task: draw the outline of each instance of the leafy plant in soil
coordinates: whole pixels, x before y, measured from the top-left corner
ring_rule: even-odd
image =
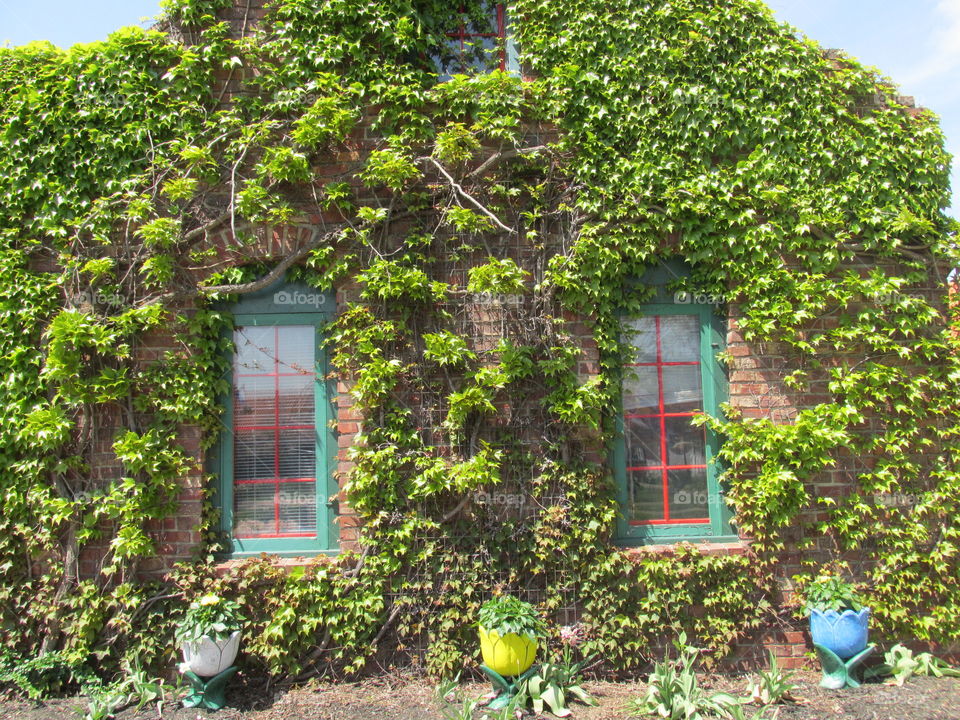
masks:
[[[484,603],[479,612],[479,625],[489,632],[497,632],[501,637],[509,634],[514,634],[534,639],[545,632],[545,625],[543,620],[531,604],[512,596],[502,596],[493,598]]]
[[[795,702],[796,698],[792,694],[798,687],[791,679],[792,673],[784,671],[779,665],[775,655],[772,651],[768,651],[769,659],[769,668],[758,673],[757,679],[750,682],[747,689],[747,693],[751,700],[760,705],[771,705],[783,702]]]
[[[914,676],[953,677],[960,677],[960,670],[951,666],[944,661],[926,652],[915,654],[908,647],[898,644],[886,651],[884,658],[884,664],[872,669],[867,673],[872,677],[892,676],[885,683],[898,686],[902,686],[907,680]]]
[[[649,715],[654,715],[671,720],[702,720],[711,716],[732,717],[732,708],[739,708],[740,700],[728,693],[716,693],[709,696],[699,685],[694,666],[700,653],[699,649],[687,645],[687,638],[684,632],[674,642],[678,655],[676,660],[667,659],[657,663],[648,680],[648,689],[646,695],[631,702],[628,707],[631,717]]]

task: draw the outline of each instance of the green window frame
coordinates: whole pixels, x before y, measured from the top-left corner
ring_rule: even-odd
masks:
[[[727,376],[716,355],[725,347],[725,324],[707,297],[679,293],[671,297],[665,288],[667,278],[686,272],[681,266],[663,265],[643,280],[658,287],[655,301],[642,306],[639,317],[622,319],[625,342],[636,348],[622,374],[621,403],[618,414],[612,461],[620,509],[616,536],[619,544],[636,545],[678,542],[732,541],[738,539],[718,476],[719,438],[711,428],[691,424],[690,418],[701,413],[718,417],[720,403],[727,398]]]
[[[336,486],[335,478],[337,445],[331,425],[335,417],[334,388],[328,380],[329,369],[323,345],[323,330],[334,314],[333,296],[299,283],[284,282],[243,297],[227,309],[234,315],[229,347],[229,389],[223,400],[222,428],[213,465],[217,476],[216,497],[220,512],[220,530],[231,557],[269,553],[285,557],[337,552],[339,541],[336,519]]]

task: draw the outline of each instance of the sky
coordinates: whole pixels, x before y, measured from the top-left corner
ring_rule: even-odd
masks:
[[[952,186],[955,196],[950,214],[956,217],[960,208],[960,107],[960,0],[765,0],[778,19],[791,25],[826,48],[839,48],[892,79],[900,88],[900,94],[914,96],[918,106],[926,107],[938,115],[947,140],[947,148],[953,156]]]
[[[953,185],[960,192],[960,0],[766,0],[779,20],[786,22],[827,48],[840,48],[869,65],[877,68],[901,87],[901,94],[915,96],[917,103],[938,113],[947,138],[947,147],[954,156]],[[125,25],[142,24],[143,19],[159,14],[159,0],[0,0],[0,44],[20,45],[33,40],[48,40],[60,46],[103,39],[113,30]]]

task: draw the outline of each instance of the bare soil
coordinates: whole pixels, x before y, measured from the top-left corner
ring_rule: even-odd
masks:
[[[384,676],[356,683],[320,684],[290,691],[268,690],[261,684],[239,678],[227,693],[231,705],[218,712],[182,708],[172,702],[161,708],[128,709],[118,714],[118,720],[347,720],[445,720],[451,707],[438,698],[432,681],[412,676]],[[820,674],[813,671],[798,671],[792,678],[800,686],[795,693],[801,702],[782,705],[766,715],[781,720],[825,720],[833,718],[856,720],[960,720],[960,678],[912,678],[902,688],[872,682],[860,688],[831,691],[819,687]],[[643,682],[587,682],[586,686],[600,704],[596,707],[573,705],[574,720],[626,720],[628,715],[624,705],[644,692]],[[66,720],[80,717],[85,703],[84,698],[56,699],[40,705],[16,700],[0,702],[0,720]],[[702,676],[702,685],[709,690],[744,694],[748,676]],[[460,698],[479,698],[489,687],[475,682],[462,684],[458,692]],[[528,716],[526,720],[545,720],[554,716]],[[474,716],[481,720],[482,711]]]

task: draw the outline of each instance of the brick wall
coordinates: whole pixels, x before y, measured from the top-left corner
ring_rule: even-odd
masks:
[[[786,387],[783,380],[786,374],[801,367],[803,362],[786,347],[772,343],[748,344],[742,336],[738,306],[728,307],[727,349],[732,359],[729,368],[729,402],[747,418],[765,418],[777,423],[790,423],[802,409],[830,400],[824,375],[813,377],[809,391],[798,393]],[[152,528],[159,541],[160,554],[142,565],[144,572],[163,572],[175,561],[187,559],[200,540],[197,528],[201,520],[202,477],[199,471],[203,461],[196,429],[183,428],[183,444],[198,460],[198,472],[184,479],[178,515]],[[335,212],[309,216],[301,223],[290,227],[257,229],[258,243],[241,251],[226,249],[232,245],[228,230],[207,238],[208,246],[218,250],[218,263],[223,267],[257,258],[276,261],[310,241],[316,226],[326,230],[342,220]],[[342,488],[353,466],[348,454],[364,421],[350,393],[351,377],[336,378],[337,479],[340,486],[338,523],[342,549],[356,549],[360,521],[350,508]],[[764,663],[766,648],[772,649],[786,668],[802,665],[810,643],[802,624],[785,618],[779,627],[766,629],[739,646],[731,662],[754,665]],[[381,142],[371,128],[372,112],[366,116],[339,151],[333,152],[314,167],[318,186],[330,181],[354,177],[367,153]],[[451,303],[463,330],[475,347],[485,347],[500,335],[495,329],[518,320],[510,308],[477,308]],[[870,458],[850,458],[813,480],[813,493],[837,498],[847,492],[859,468],[869,464]],[[577,338],[583,350],[578,369],[582,381],[599,373],[598,351],[586,319],[566,315],[566,332]],[[237,35],[249,29],[263,14],[263,2],[253,0],[248,14],[245,4],[223,11]],[[224,72],[213,90],[228,105],[232,96],[242,92],[243,72]],[[605,448],[586,431],[582,439],[583,457],[600,464],[605,461]],[[144,361],[156,361],[169,346],[169,339],[159,336],[140,350]],[[464,266],[452,264],[434,269],[438,279],[465,284]],[[740,543],[716,543],[703,546],[705,552],[719,554],[742,552],[749,540],[743,537]],[[800,570],[800,553],[788,547],[782,566],[783,580]],[[838,321],[837,313],[828,313],[810,324],[810,333],[833,327]],[[115,460],[106,449],[96,471],[104,477],[115,471]],[[338,287],[337,307],[357,299],[357,287]],[[81,560],[84,573],[95,572],[97,548],[90,548]],[[526,265],[530,259],[524,248],[504,247],[500,251]],[[548,141],[554,132],[548,128],[530,128],[530,135]],[[421,410],[435,418],[442,416],[442,405],[427,409],[421,398]],[[915,288],[904,291],[938,295],[940,288]],[[370,199],[370,190],[355,184],[354,189],[363,198]],[[655,546],[630,550],[637,555],[659,551]],[[805,522],[822,517],[815,508],[803,516]],[[786,536],[799,541],[800,528],[790,528]],[[504,408],[504,414],[525,412],[522,408]]]

